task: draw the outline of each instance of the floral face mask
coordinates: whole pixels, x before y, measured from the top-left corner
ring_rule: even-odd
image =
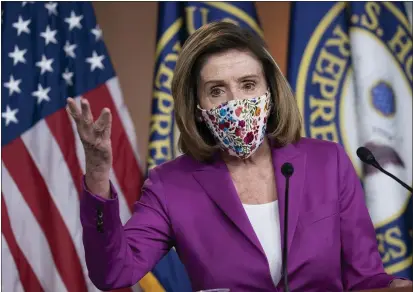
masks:
[[[202,118],[224,151],[233,156],[245,159],[251,156],[263,142],[266,134],[267,122],[271,107],[271,103],[270,92],[268,91],[263,95],[258,97],[246,99],[232,100],[224,103],[212,109],[208,110],[202,109],[198,106],[201,112]]]

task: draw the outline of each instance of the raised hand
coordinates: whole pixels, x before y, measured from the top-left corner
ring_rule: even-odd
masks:
[[[99,195],[106,198],[110,198],[109,174],[112,163],[112,150],[110,137],[111,131],[112,116],[110,111],[107,107],[103,109],[98,119],[94,121],[91,111],[89,102],[85,99],[81,98],[81,110],[76,104],[73,98],[68,98],[66,109],[76,123],[77,131],[82,142],[85,153],[86,169],[85,179],[88,190],[95,194]]]

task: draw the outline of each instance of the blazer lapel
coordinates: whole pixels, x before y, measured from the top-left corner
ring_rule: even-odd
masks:
[[[262,248],[246,214],[235,188],[228,170],[223,160],[217,159],[213,165],[204,166],[193,173],[194,177],[203,188],[208,195],[222,211],[254,246],[263,252]]]
[[[251,243],[263,253],[264,252],[246,214],[235,188],[228,170],[225,164],[221,159],[217,158],[213,164],[208,165],[204,165],[193,173],[194,177],[209,196],[223,212],[246,237]],[[278,197],[280,217],[281,245],[283,249],[284,235],[285,193],[285,179],[281,172],[282,165],[286,162],[290,162],[294,168],[294,174],[290,177],[289,190],[288,235],[287,245],[289,251],[290,249],[298,221],[301,197],[304,190],[305,178],[306,154],[299,151],[295,146],[291,144],[281,148],[272,147],[272,156]]]
[[[285,178],[281,172],[281,168],[284,163],[288,162],[292,164],[294,168],[294,172],[290,178],[289,185],[288,227],[287,238],[288,253],[290,249],[298,221],[301,197],[304,189],[305,181],[305,176],[306,154],[299,151],[295,146],[291,144],[282,148],[273,148],[273,161],[276,180],[277,190],[279,203],[280,219],[281,226],[280,226],[282,242],[281,243],[282,249],[284,246],[284,233],[285,199],[285,192],[286,182]]]

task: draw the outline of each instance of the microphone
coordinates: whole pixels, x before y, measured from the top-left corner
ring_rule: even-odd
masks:
[[[368,148],[364,147],[359,147],[356,152],[360,160],[365,163],[369,165],[371,165],[377,169],[390,177],[396,181],[410,192],[413,192],[413,189],[405,183],[398,178],[381,167],[380,165],[375,158],[373,154]]]
[[[282,173],[286,180],[285,195],[285,200],[284,227],[284,239],[282,255],[282,261],[283,275],[285,290],[287,292],[289,292],[288,280],[287,271],[287,256],[288,246],[287,248],[288,242],[287,238],[288,234],[288,211],[289,189],[289,179],[292,175],[294,171],[294,169],[291,163],[287,162],[282,165],[281,170]]]

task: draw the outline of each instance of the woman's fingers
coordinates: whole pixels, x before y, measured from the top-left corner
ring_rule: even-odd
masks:
[[[87,126],[91,126],[93,123],[93,116],[91,112],[90,105],[87,99],[83,99],[82,97],[81,101],[81,105],[82,119],[85,125]]]
[[[91,131],[93,129],[97,135],[104,139],[110,139],[112,116],[110,111],[108,108],[104,108],[101,113],[98,119],[94,123],[93,118],[90,106],[88,100],[82,98],[80,104],[80,109],[73,98],[67,98],[67,106],[66,108],[68,112],[73,118],[77,125],[78,131],[81,137],[87,138],[95,137]]]
[[[112,116],[110,111],[108,108],[104,108],[101,113],[98,119],[96,120],[95,125],[95,129],[99,132],[107,132],[109,135],[110,136],[111,125],[112,121]]]
[[[68,99],[67,97],[67,105],[66,109],[67,111],[72,117],[77,124],[80,122],[81,115],[81,111],[76,104],[76,103],[74,99],[69,97]]]

